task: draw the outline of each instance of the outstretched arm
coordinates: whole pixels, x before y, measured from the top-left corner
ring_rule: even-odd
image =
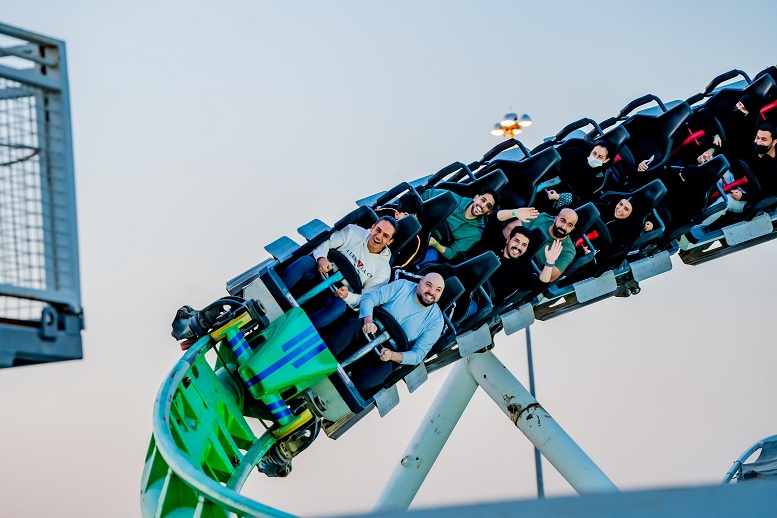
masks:
[[[497,218],[500,221],[505,221],[512,218],[517,218],[520,222],[524,223],[536,218],[540,212],[533,207],[523,207],[525,208],[510,209],[506,209],[498,211]]]

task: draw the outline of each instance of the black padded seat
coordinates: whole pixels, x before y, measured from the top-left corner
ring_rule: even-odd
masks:
[[[466,198],[472,198],[481,193],[483,189],[489,188],[501,194],[501,192],[508,183],[508,179],[502,171],[497,169],[490,172],[468,183],[442,182],[434,186],[434,189],[444,189]]]
[[[419,217],[421,228],[417,235],[420,237],[420,247],[417,253],[405,267],[406,269],[410,269],[422,261],[425,255],[432,232],[443,224],[448,216],[452,214],[458,206],[455,197],[449,192],[445,192],[423,202],[423,212]],[[404,264],[410,258],[405,254],[406,250],[399,250],[396,259],[394,259],[394,264]]]
[[[755,196],[754,201],[747,203],[740,219],[749,220],[765,211],[771,211],[777,204],[777,196],[772,195],[766,196],[761,196],[762,188],[758,179],[749,166],[744,161],[740,160],[735,163],[743,176],[747,177],[748,182],[744,187],[748,192],[752,192]]]
[[[460,323],[466,318],[470,299],[474,297],[475,293],[499,267],[500,263],[498,258],[494,252],[489,251],[467,260],[457,265],[439,264],[434,263],[426,265],[419,271],[420,276],[433,271],[439,273],[445,278],[458,277],[465,289],[464,303],[457,304],[451,319],[460,332]],[[490,306],[490,302],[483,304]],[[483,305],[478,305],[482,309]]]
[[[682,169],[682,174],[685,181],[678,181],[672,177],[665,180],[667,187],[667,192],[662,204],[669,217],[665,217],[666,230],[657,242],[658,248],[663,248],[682,235],[690,231],[691,227],[699,223],[715,212],[726,206],[722,203],[715,206],[710,205],[710,195],[717,190],[717,183],[729,169],[730,165],[725,156],[720,155],[703,164],[688,166]],[[672,174],[671,170],[666,174]]]
[[[757,77],[755,81],[747,81],[744,85],[740,84],[726,85],[715,91],[720,82],[718,78],[731,76],[735,71],[731,71],[713,80],[704,92],[705,97],[709,97],[705,103],[698,107],[699,112],[716,117],[725,127],[730,121],[736,104],[742,96],[749,93],[753,94],[764,101],[771,100],[777,86],[774,79],[767,74]]]
[[[512,209],[513,208],[528,207],[533,204],[537,187],[543,179],[550,175],[555,176],[554,172],[561,158],[556,148],[548,148],[517,162],[504,160],[495,160],[476,173],[476,177],[485,175],[494,170],[502,170],[508,181],[507,185],[500,193],[500,207]]]
[[[417,237],[422,228],[421,223],[412,215],[408,215],[397,221],[398,226],[398,230],[396,235],[389,247],[392,253],[390,261],[392,265],[399,264],[403,264],[397,262],[403,250],[410,245],[414,249],[409,252],[415,251],[416,236]]]
[[[618,125],[606,132],[600,137],[595,140],[603,140],[609,142],[614,147],[616,155],[619,152],[629,139],[630,135],[626,127],[622,125]]]
[[[373,206],[376,209],[388,205],[395,209],[396,203],[400,197],[408,196],[415,197],[420,201],[420,197],[414,187],[407,182],[402,182],[378,197]]]
[[[621,168],[622,176],[628,179],[628,185],[635,187],[643,185],[654,178],[655,171],[665,165],[670,155],[673,141],[692,113],[690,106],[685,102],[681,102],[660,115],[655,116],[638,113],[628,118],[623,124],[630,136],[628,140],[619,153],[623,161]],[[652,156],[654,157],[647,171],[640,173],[636,170],[638,163]]]

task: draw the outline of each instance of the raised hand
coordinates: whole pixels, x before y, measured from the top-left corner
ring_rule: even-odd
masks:
[[[563,248],[561,241],[557,240],[553,240],[553,241],[550,245],[545,247],[545,253],[546,263],[554,264],[560,255]]]

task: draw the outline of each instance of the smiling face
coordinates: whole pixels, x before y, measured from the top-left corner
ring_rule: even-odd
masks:
[[[483,217],[488,215],[494,210],[495,202],[493,195],[489,193],[476,195],[473,199],[473,203],[470,206],[470,210],[473,217]]]
[[[503,251],[503,256],[506,258],[516,259],[523,255],[527,249],[529,244],[529,240],[524,234],[516,233],[513,237],[509,239]]]
[[[367,242],[367,248],[370,253],[378,253],[391,243],[394,237],[394,227],[387,221],[378,221],[371,227]]]
[[[427,307],[437,302],[442,294],[444,287],[444,281],[441,275],[434,273],[428,274],[420,281],[416,290],[416,298],[421,305]]]
[[[561,239],[568,235],[574,228],[577,222],[577,215],[573,209],[563,209],[555,219],[551,228],[551,233],[554,238]]]
[[[632,205],[629,200],[625,199],[621,199],[615,207],[614,212],[614,217],[617,219],[624,219],[628,217],[631,213],[633,209]]]

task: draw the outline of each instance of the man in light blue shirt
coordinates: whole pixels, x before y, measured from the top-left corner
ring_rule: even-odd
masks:
[[[444,280],[438,273],[429,273],[418,284],[405,280],[395,281],[363,295],[360,305],[360,318],[351,320],[324,340],[338,359],[343,359],[354,352],[363,342],[362,334],[375,334],[378,328],[372,319],[374,306],[382,306],[397,322],[402,328],[411,347],[409,351],[394,351],[385,347],[381,349],[379,358],[371,353],[363,360],[364,368],[352,375],[352,380],[360,391],[369,391],[381,385],[393,370],[392,364],[417,365],[421,363],[443,331],[444,323],[442,312],[436,304],[444,290]]]

